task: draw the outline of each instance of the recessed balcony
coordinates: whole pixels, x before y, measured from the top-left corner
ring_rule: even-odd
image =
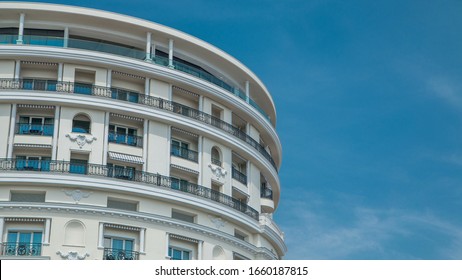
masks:
[[[274,210],[273,191],[269,188],[267,187],[265,183],[264,182],[261,186],[260,190],[261,190],[260,194],[261,198],[261,208],[263,213],[272,213]]]
[[[139,252],[137,251],[125,250],[113,248],[104,248],[103,259],[104,260],[139,260]]]

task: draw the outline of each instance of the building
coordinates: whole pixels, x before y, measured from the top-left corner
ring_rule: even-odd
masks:
[[[286,251],[283,234],[271,217],[280,199],[279,169],[281,161],[281,145],[275,129],[276,113],[272,98],[262,82],[239,61],[208,43],[174,29],[140,19],[99,10],[53,4],[0,2],[0,210],[1,258],[68,259],[281,259]]]

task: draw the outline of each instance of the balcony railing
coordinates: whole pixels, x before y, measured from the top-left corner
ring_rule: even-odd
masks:
[[[71,38],[66,39],[62,37],[41,36],[35,35],[24,35],[22,43],[28,45],[34,45],[58,47],[64,47],[89,50],[113,54],[151,62],[165,67],[169,66],[169,62],[168,58],[160,56],[152,56],[139,49],[126,47],[108,43],[95,41]],[[257,103],[246,95],[238,86],[234,86],[220,78],[217,77],[200,68],[190,65],[174,59],[173,64],[173,68],[181,72],[189,74],[212,83],[222,88],[243,100],[249,104],[259,112],[263,116],[270,121],[270,117],[266,113]],[[18,37],[17,35],[8,35],[0,34],[0,44],[15,44]]]
[[[15,133],[21,135],[34,135],[49,136],[53,136],[54,126],[53,124],[39,124],[21,123],[17,123]]]
[[[91,164],[86,164],[61,161],[45,161],[48,165],[48,170],[43,170],[40,168],[32,168],[30,169],[18,168],[18,163],[25,160],[13,159],[0,159],[0,171],[33,171],[37,172],[44,171],[52,173],[71,173],[77,175],[112,177],[118,179],[128,180],[143,183],[150,185],[176,190],[207,199],[212,200],[235,209],[256,220],[259,220],[259,214],[256,210],[244,203],[229,196],[202,186],[188,182],[183,184],[179,188],[177,183],[178,179],[165,176],[158,174],[151,173],[135,170],[130,170],[130,176],[121,177],[115,176],[115,168],[110,166]],[[44,161],[39,161],[42,165]]]
[[[104,248],[103,260],[139,260],[139,252],[135,251],[126,250],[109,248]]]
[[[261,191],[261,198],[265,198],[268,199],[273,200],[273,193],[272,189],[269,188],[265,185],[267,184],[262,184],[260,189]]]
[[[139,94],[136,99],[128,99],[124,101],[136,103],[145,105],[159,109],[168,111],[185,116],[215,127],[232,135],[242,140],[255,149],[270,162],[273,167],[277,170],[276,164],[271,156],[261,144],[245,133],[238,128],[213,116],[187,106],[171,101],[156,97]],[[85,94],[106,98],[117,99],[118,95],[114,97],[111,92],[116,88],[110,88],[88,84],[65,82],[56,82],[56,88],[51,92],[61,92]],[[0,90],[11,89],[15,89],[24,90],[24,81],[30,81],[30,79],[0,79]],[[44,90],[48,91],[48,87]]]
[[[12,242],[5,242],[3,243],[2,244],[2,255],[7,256],[41,256],[42,247],[42,243],[36,243],[18,242],[20,243]]]
[[[219,159],[215,158],[212,157],[211,160],[212,164],[216,165],[221,167],[222,165],[222,163]]]
[[[232,178],[233,178],[245,185],[247,184],[247,176],[239,171],[233,167],[232,170]]]
[[[188,149],[177,146],[172,144],[171,147],[171,155],[189,160],[194,162],[198,162],[198,152]]]
[[[143,138],[139,136],[126,134],[117,134],[113,132],[109,132],[108,137],[108,141],[112,143],[114,143],[132,146],[138,147],[142,147],[143,145]]]

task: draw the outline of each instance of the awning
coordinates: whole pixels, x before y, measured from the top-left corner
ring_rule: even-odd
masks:
[[[131,155],[113,152],[108,152],[109,158],[113,160],[123,161],[138,164],[143,164],[144,162],[142,157],[135,156]]]

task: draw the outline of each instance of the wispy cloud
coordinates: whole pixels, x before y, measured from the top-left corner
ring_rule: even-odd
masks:
[[[462,87],[459,83],[449,79],[440,77],[435,77],[428,79],[428,88],[434,95],[438,97],[442,100],[458,109],[462,109]]]
[[[440,242],[437,248],[429,248],[436,253],[431,258],[446,259],[462,259],[462,227],[451,223],[429,213],[423,213],[401,209],[384,209],[358,206],[354,206],[346,200],[336,201],[308,195],[315,200],[315,206],[308,206],[306,202],[292,202],[289,210],[292,214],[292,219],[281,223],[286,235],[286,239],[289,249],[288,259],[346,259],[371,258],[369,257],[388,259],[412,259],[423,258],[418,254],[412,255],[400,249],[399,245],[413,239],[426,240],[437,236],[448,241],[444,247]],[[328,203],[332,205],[333,212],[319,212],[315,209],[324,209]],[[347,217],[341,222],[338,216],[343,216],[347,208],[350,208],[351,217]]]

